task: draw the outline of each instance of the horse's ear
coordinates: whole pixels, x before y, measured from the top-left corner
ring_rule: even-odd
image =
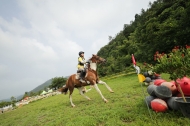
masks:
[[[95,56],[93,53],[92,56]]]

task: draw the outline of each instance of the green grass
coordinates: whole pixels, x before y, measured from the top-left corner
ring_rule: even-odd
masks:
[[[190,119],[184,117],[179,111],[175,111],[169,110],[163,113],[157,113],[151,110],[150,109],[150,114],[144,100],[148,94],[146,91],[147,86],[141,87],[136,74],[128,74],[130,75],[118,76],[117,78],[107,79],[105,81],[114,91],[114,93],[109,93],[105,86],[101,85],[98,85],[102,93],[109,102],[105,104],[95,89],[93,89],[85,94],[93,100],[89,101],[87,100],[80,95],[76,88],[73,95],[73,101],[76,106],[75,108],[72,108],[69,101],[68,94],[66,95],[61,94],[37,101],[8,112],[3,113],[5,114],[0,114],[0,126],[126,126],[124,125],[133,126],[186,126],[190,125]],[[162,77],[168,81],[168,75],[164,74]],[[143,90],[145,93],[144,95]]]

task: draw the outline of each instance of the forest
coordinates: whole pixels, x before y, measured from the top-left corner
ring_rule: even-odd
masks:
[[[149,8],[146,10],[142,9],[140,14],[135,14],[135,19],[128,24],[124,24],[123,29],[113,37],[109,35],[109,43],[100,49],[97,54],[98,55],[106,58],[107,62],[105,65],[100,65],[98,70],[99,76],[103,76],[124,71],[130,66],[132,65],[131,56],[133,53],[137,62],[144,63],[155,64],[154,56],[156,52],[163,53],[169,53],[174,48],[184,47],[190,44],[189,40],[190,40],[190,0],[158,0],[153,2],[153,3],[149,2]]]

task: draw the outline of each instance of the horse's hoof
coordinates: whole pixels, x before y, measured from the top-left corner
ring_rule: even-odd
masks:
[[[76,105],[72,105],[73,109],[75,106]]]
[[[110,91],[110,93],[114,93],[114,91]]]
[[[107,103],[109,101],[105,99],[104,102]]]

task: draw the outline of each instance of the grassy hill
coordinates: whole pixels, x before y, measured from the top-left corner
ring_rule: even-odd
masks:
[[[114,91],[114,93],[110,93],[104,85],[98,85],[102,93],[109,102],[105,104],[95,89],[93,89],[85,94],[93,100],[89,101],[87,100],[80,95],[77,89],[74,90],[73,97],[73,101],[76,106],[75,108],[72,108],[69,101],[69,95],[64,95],[62,94],[54,96],[34,102],[16,109],[9,112],[5,112],[4,114],[0,114],[0,126],[8,126],[12,125],[17,126],[63,126],[127,126],[150,126],[154,125],[163,126],[172,126],[181,125],[185,126],[190,124],[190,120],[182,115],[181,112],[169,110],[163,113],[157,113],[151,110],[150,109],[150,114],[144,101],[145,97],[149,95],[146,92],[147,85],[142,88],[138,81],[137,74],[132,74],[128,75],[125,75],[114,78],[102,78]],[[168,80],[168,76],[163,74],[163,78]],[[145,93],[144,95],[143,90]]]

